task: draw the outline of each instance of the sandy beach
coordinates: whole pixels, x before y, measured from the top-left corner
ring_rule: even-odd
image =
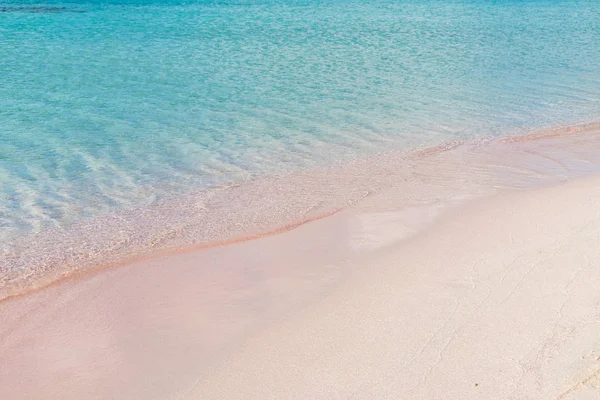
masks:
[[[600,0],[456,1],[364,0],[117,0],[0,0],[0,400],[600,400]]]
[[[279,234],[230,245],[151,258],[90,274],[72,277],[36,291],[0,302],[0,391],[6,399],[384,399],[596,399],[600,394],[600,235],[600,176],[594,174],[549,183],[536,188],[503,190],[483,197],[461,197],[450,208],[428,203],[416,208],[397,207],[393,192],[371,197],[352,208]]]

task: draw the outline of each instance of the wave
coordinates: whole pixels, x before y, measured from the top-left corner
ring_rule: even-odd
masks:
[[[382,204],[399,209],[427,204],[447,204],[479,196],[489,195],[505,189],[527,188],[559,182],[600,170],[600,122],[562,127],[553,127],[521,135],[505,136],[493,139],[477,139],[449,142],[442,145],[409,152],[393,151],[312,170],[269,176],[238,184],[213,188],[182,196],[173,197],[146,207],[126,209],[93,217],[62,228],[53,228],[19,237],[2,245],[0,256],[0,300],[45,286],[64,278],[159,255],[227,245],[281,233],[317,219],[323,218],[366,202],[368,198],[386,199]]]

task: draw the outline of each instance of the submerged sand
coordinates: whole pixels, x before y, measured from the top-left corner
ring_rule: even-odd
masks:
[[[367,197],[352,207],[327,218],[316,220],[281,234],[229,245],[141,260],[93,274],[72,277],[31,293],[0,301],[0,395],[7,399],[528,399],[596,399],[600,397],[600,177],[593,173],[599,134],[583,137],[544,139],[534,145],[516,143],[518,150],[501,154],[495,149],[477,152],[465,168],[465,152],[436,152],[415,170],[422,178]]]

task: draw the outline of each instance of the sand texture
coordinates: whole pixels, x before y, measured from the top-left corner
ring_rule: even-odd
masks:
[[[511,191],[464,203],[435,218],[428,227],[397,241],[350,256],[352,248],[370,245],[388,218],[399,218],[400,214],[368,212],[368,202],[360,210],[316,221],[282,234],[228,246],[156,258],[82,277],[65,280],[41,290],[0,302],[0,391],[2,399],[552,399],[599,399],[600,391],[600,176],[595,175],[544,188]],[[364,234],[360,240],[351,236],[359,224]]]
[[[474,205],[444,219],[409,242],[389,249],[377,257],[361,261],[366,265],[325,299],[308,307],[247,342],[242,350],[229,358],[215,373],[199,384],[189,398],[208,399],[600,399],[600,178],[594,177],[551,188],[500,196]]]

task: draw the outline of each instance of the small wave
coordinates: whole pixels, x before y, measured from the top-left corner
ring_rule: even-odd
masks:
[[[584,124],[568,126],[554,127],[541,130],[537,130],[533,133],[510,136],[502,139],[501,142],[505,143],[516,142],[521,142],[537,140],[552,137],[556,137],[568,135],[572,135],[582,133],[596,131],[600,130],[600,123],[587,123],[589,124]]]
[[[522,188],[554,183],[600,170],[600,124],[588,124],[562,128],[553,128],[522,136],[507,137],[482,143],[478,141],[454,142],[409,153],[390,152],[346,163],[283,175],[265,177],[230,186],[214,188],[187,195],[173,197],[146,207],[128,209],[97,216],[75,223],[67,228],[52,228],[3,243],[0,249],[0,300],[47,285],[68,276],[159,254],[222,246],[284,232],[314,220],[326,217],[378,195],[394,192],[393,201],[387,200],[395,209],[493,193],[502,188]]]

